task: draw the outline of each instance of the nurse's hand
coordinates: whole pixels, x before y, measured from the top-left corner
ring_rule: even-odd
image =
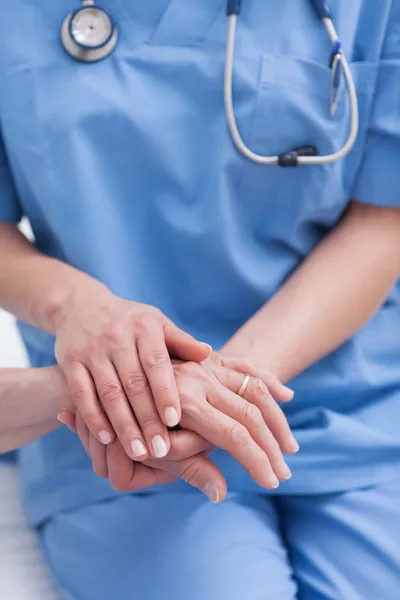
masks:
[[[100,285],[89,296],[83,292],[79,299],[74,299],[56,329],[56,356],[75,404],[91,432],[103,445],[112,442],[115,432],[127,454],[133,459],[160,458],[166,455],[171,447],[167,427],[177,426],[181,417],[181,407],[170,356],[178,357],[184,360],[201,361],[209,356],[211,347],[198,341],[177,327],[156,308],[116,297]]]

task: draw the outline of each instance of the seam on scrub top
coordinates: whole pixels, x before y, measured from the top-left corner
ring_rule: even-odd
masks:
[[[375,79],[375,84],[373,92],[371,95],[370,104],[368,112],[366,116],[366,123],[363,146],[360,150],[360,159],[358,164],[354,171],[354,175],[351,188],[350,199],[353,199],[353,192],[362,173],[364,166],[365,159],[366,155],[369,135],[372,118],[372,114],[374,109],[376,97],[379,90],[380,68],[381,70],[380,63],[377,63],[377,67]]]
[[[202,49],[207,45],[210,40],[209,34],[212,29],[221,17],[224,11],[224,7],[221,0],[221,6],[216,12],[215,16],[211,19],[210,18],[210,23],[199,42],[190,44],[191,43],[172,43],[174,42],[158,44],[156,40],[154,43],[154,39],[157,35],[159,29],[165,17],[167,12],[170,8],[172,4],[173,0],[171,0],[164,12],[158,23],[156,28],[150,39],[146,40],[145,44],[155,47],[181,48],[183,49],[187,48],[192,49]]]
[[[123,0],[115,0],[115,7],[135,29],[135,31],[140,31],[135,26],[135,21],[132,16],[129,10],[127,9]],[[133,49],[139,48],[141,44],[147,44],[149,40],[145,38],[139,41],[141,42],[135,44],[131,36],[127,35],[126,38],[128,45]],[[163,19],[173,0],[168,0],[167,6],[166,6],[158,20],[155,26],[155,31],[157,31]],[[150,34],[150,39],[156,33]]]

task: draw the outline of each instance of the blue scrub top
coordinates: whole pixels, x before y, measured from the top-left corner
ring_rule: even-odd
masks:
[[[29,216],[40,251],[69,263],[106,283],[117,295],[157,306],[180,326],[218,349],[269,298],[340,218],[350,199],[381,206],[400,206],[400,0],[334,0],[331,8],[354,75],[360,103],[360,133],[356,147],[346,159],[333,165],[288,170],[251,164],[235,150],[228,132],[223,105],[223,73],[227,21],[224,0],[105,0],[101,2],[118,24],[121,39],[114,54],[98,64],[79,64],[65,54],[58,37],[65,14],[79,7],[78,0],[14,0],[0,5],[0,119],[1,123],[0,178],[0,220],[18,222],[22,215]],[[397,475],[400,467],[400,290],[397,286],[381,309],[353,339],[293,381],[297,399],[286,410],[302,449],[298,456],[289,459],[295,476],[279,492],[312,493],[343,490],[371,484]],[[336,117],[329,117],[330,71],[328,67],[331,48],[326,33],[307,2],[247,0],[239,21],[234,77],[234,98],[240,130],[253,151],[272,155],[314,142],[322,155],[335,151],[348,136],[349,105],[343,89]],[[108,483],[94,476],[79,440],[64,428],[22,450],[21,461],[25,507],[34,524],[58,512],[114,496]],[[24,325],[20,326],[34,366],[53,364],[53,338]],[[214,457],[226,474],[231,489],[257,490],[241,467],[220,451]],[[186,484],[179,482],[163,491],[182,490]]]

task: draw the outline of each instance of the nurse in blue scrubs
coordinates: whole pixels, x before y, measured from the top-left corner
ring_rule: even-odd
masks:
[[[183,427],[189,428],[194,396],[210,407],[213,396],[199,370],[212,368],[203,341],[213,346],[219,360],[237,354],[244,357],[226,364],[246,376],[245,363],[272,374],[295,389],[295,398],[284,410],[301,450],[285,458],[294,476],[278,487],[265,484],[220,448],[211,457],[228,482],[228,498],[215,506],[183,481],[121,496],[105,480],[95,476],[80,440],[63,428],[20,451],[23,497],[27,515],[40,536],[44,557],[66,600],[124,598],[295,600],[398,600],[400,587],[400,313],[400,0],[332,0],[332,17],[343,46],[334,47],[314,9],[320,3],[285,0],[275,3],[247,0],[238,19],[233,72],[233,100],[238,128],[246,146],[259,156],[282,156],[281,165],[302,163],[292,149],[305,147],[309,159],[334,154],[347,143],[352,112],[346,82],[332,77],[337,52],[347,55],[358,98],[359,131],[351,152],[337,162],[287,167],[261,164],[243,155],[231,135],[224,108],[224,73],[227,23],[226,2],[218,0],[103,1],[102,6],[118,28],[118,41],[109,56],[98,62],[77,62],[60,43],[60,28],[67,14],[79,8],[74,0],[36,3],[15,0],[0,7],[0,111],[1,133],[0,203],[0,303],[21,318],[21,331],[33,366],[48,366],[57,360],[74,395],[82,440],[103,452],[100,458],[106,464],[115,431],[128,459],[159,458],[168,450],[172,408]],[[29,217],[35,236],[35,246],[25,243],[15,227],[23,215]],[[144,405],[157,417],[152,432],[145,430]],[[198,395],[179,392],[199,375]],[[171,365],[165,351],[188,364]],[[227,405],[248,392],[237,388]],[[243,441],[243,428],[233,428],[235,440]]]

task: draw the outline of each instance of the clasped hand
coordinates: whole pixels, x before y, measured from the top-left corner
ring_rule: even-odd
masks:
[[[182,416],[180,424],[183,430],[169,432],[170,448],[167,456],[161,460],[147,457],[140,462],[132,461],[118,438],[107,446],[101,443],[90,432],[78,410],[75,420],[71,414],[64,414],[63,419],[79,436],[92,462],[95,472],[100,476],[109,479],[111,486],[120,491],[130,491],[168,483],[180,478],[202,491],[215,503],[224,499],[227,492],[226,482],[222,474],[207,455],[214,447],[222,448],[238,460],[257,483],[264,488],[276,488],[281,480],[289,479],[290,472],[281,453],[295,453],[299,448],[292,435],[286,419],[276,400],[289,401],[292,395],[272,374],[262,374],[244,359],[233,357],[221,357],[215,352],[211,357],[200,364],[192,362],[174,362],[173,368],[181,405]],[[242,372],[252,375],[243,398],[237,395],[244,377]]]
[[[65,377],[72,401],[72,408],[67,406],[74,416],[64,414],[64,421],[77,432],[91,458],[95,472],[102,477],[108,477],[113,487],[120,490],[135,489],[181,477],[217,501],[226,496],[226,483],[218,468],[203,454],[215,447],[221,448],[237,459],[259,485],[266,488],[278,487],[279,481],[291,477],[281,452],[294,452],[298,449],[285,417],[275,400],[288,401],[294,394],[269,373],[262,373],[246,361],[212,354],[209,346],[196,340],[174,324],[156,308],[117,297],[99,284],[90,294],[84,293],[73,298],[56,326],[56,358]],[[243,398],[238,393],[243,382],[243,372],[252,376]],[[184,431],[170,432],[178,423]],[[171,355],[180,360],[171,361]]]

